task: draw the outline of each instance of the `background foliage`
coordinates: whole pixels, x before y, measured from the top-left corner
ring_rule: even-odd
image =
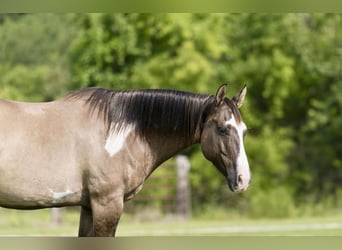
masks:
[[[245,145],[253,175],[253,182],[248,192],[236,195],[229,192],[224,179],[203,157],[197,146],[185,152],[191,157],[192,166],[191,175],[193,206],[199,213],[210,206],[219,204],[227,209],[257,217],[264,216],[282,217],[300,214],[310,206],[320,212],[326,209],[339,207],[341,202],[342,162],[342,14],[170,14],[36,14],[32,15],[12,14],[1,14],[0,19],[0,97],[31,101],[47,101],[55,99],[73,89],[90,86],[98,86],[121,89],[144,88],[169,88],[214,94],[218,85],[224,82],[229,82],[230,98],[246,83],[248,87],[247,99],[241,111],[249,130]]]

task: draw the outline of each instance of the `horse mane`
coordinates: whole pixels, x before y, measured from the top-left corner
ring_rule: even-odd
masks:
[[[135,129],[142,137],[146,137],[149,133],[158,132],[169,135],[180,135],[189,138],[194,135],[198,126],[203,120],[203,113],[210,103],[214,103],[214,96],[198,94],[176,90],[156,89],[152,89],[125,91],[117,91],[100,88],[87,88],[71,93],[70,97],[79,97],[86,96],[86,102],[89,106],[90,112],[97,112],[97,115],[102,117],[106,123],[108,131],[117,132],[131,125],[135,125]]]

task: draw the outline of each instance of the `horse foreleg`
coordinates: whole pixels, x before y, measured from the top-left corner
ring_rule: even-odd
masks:
[[[104,198],[92,200],[92,206],[94,226],[94,232],[95,236],[106,237],[115,236],[117,226],[119,222],[120,217],[123,210],[123,198],[111,198],[107,197],[109,198]]]
[[[79,231],[78,236],[81,237],[86,237],[95,236],[94,232],[93,219],[92,211],[90,208],[81,206],[81,211],[79,227]]]

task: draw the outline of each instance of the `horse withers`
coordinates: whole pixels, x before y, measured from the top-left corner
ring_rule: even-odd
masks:
[[[193,144],[200,143],[203,154],[227,179],[229,188],[233,191],[245,191],[249,185],[251,176],[243,142],[246,128],[239,111],[246,93],[246,86],[232,99],[226,98],[226,85],[222,85],[215,95],[205,95],[173,90],[149,90],[117,91],[98,88],[88,88],[73,92],[61,99],[46,103],[30,103],[0,100],[0,206],[17,209],[34,209],[69,206],[81,206],[81,212],[79,228],[79,236],[114,236],[125,201],[134,197],[141,189],[146,178],[164,161]]]

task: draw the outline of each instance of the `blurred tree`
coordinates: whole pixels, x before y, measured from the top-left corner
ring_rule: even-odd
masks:
[[[296,143],[289,166],[291,170],[291,184],[297,186],[298,194],[305,195],[309,193],[315,193],[317,201],[331,194],[336,194],[342,183],[342,145],[341,141],[342,137],[340,126],[342,122],[342,102],[341,98],[342,82],[342,15],[323,14],[307,15],[301,15],[299,21],[293,30],[291,49],[296,60],[296,76],[299,83],[298,90],[292,94],[294,100],[291,105],[292,109],[287,111],[293,117],[293,122],[298,129],[292,138]],[[297,16],[291,18],[296,21]]]
[[[213,15],[205,16],[189,14],[162,14],[158,15],[148,14],[90,14],[82,17],[81,21],[84,28],[83,35],[74,43],[72,55],[75,88],[95,85],[114,88],[132,88],[143,87],[156,88],[160,87],[167,88],[179,88],[187,90],[207,91],[209,82],[213,84],[213,91],[217,84],[212,79],[216,71],[211,67],[212,61],[219,59],[226,49],[223,38],[224,28],[222,15]]]
[[[68,60],[68,49],[71,42],[77,34],[77,26],[72,25],[75,17],[74,14],[63,15],[59,14],[11,15],[13,14],[1,15],[0,38],[1,36],[0,51],[0,70],[1,74],[0,83],[0,93],[3,98],[11,98],[21,100],[35,100],[33,101],[52,100],[66,92],[70,79]]]

